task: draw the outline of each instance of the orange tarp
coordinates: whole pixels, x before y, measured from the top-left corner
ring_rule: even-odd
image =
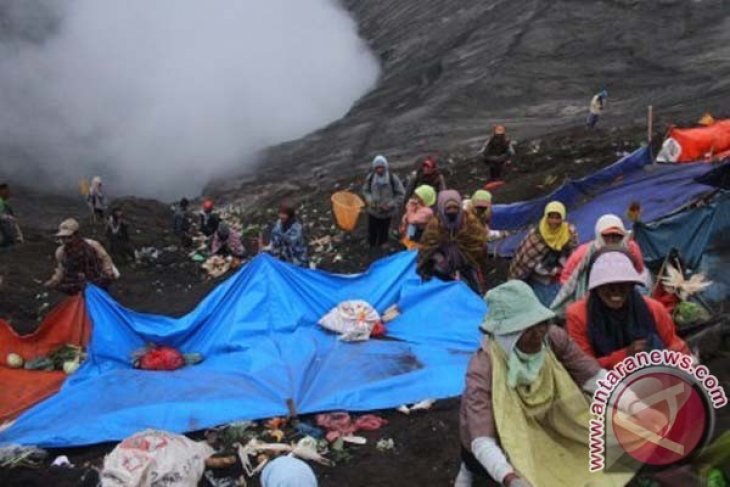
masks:
[[[50,396],[59,390],[66,378],[66,374],[60,371],[35,371],[9,368],[6,363],[6,358],[9,353],[15,353],[27,360],[40,356],[44,356],[59,347],[67,343],[86,346],[90,337],[91,325],[86,312],[83,296],[81,294],[69,298],[54,309],[47,315],[37,330],[31,335],[19,336],[6,321],[0,319],[0,423],[12,419],[33,405]]]
[[[721,157],[730,151],[730,119],[716,121],[711,126],[683,129],[674,128],[669,132],[668,137],[673,138],[679,145],[682,149],[676,162],[687,162],[696,161],[712,157]]]

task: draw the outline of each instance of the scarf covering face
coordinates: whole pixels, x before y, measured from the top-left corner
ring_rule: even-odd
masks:
[[[666,348],[657,333],[654,319],[645,301],[636,288],[634,288],[628,298],[625,310],[616,312],[607,307],[596,292],[591,292],[588,299],[588,331],[592,347],[597,357],[602,357],[629,346],[634,340],[645,339],[650,350]]]
[[[554,201],[545,206],[544,215],[539,224],[539,232],[549,248],[560,252],[566,244],[570,241],[571,237],[570,227],[566,219],[566,207],[560,202]],[[561,215],[563,221],[557,229],[553,230],[548,224],[548,215],[551,213],[557,213]]]
[[[460,194],[455,190],[446,190],[439,193],[437,208],[439,218],[444,226],[449,232],[454,233],[461,227],[464,213],[462,209],[461,198]],[[449,221],[446,214],[447,204],[454,202],[459,206],[459,212],[457,218],[453,221]]]
[[[446,222],[444,211],[447,202],[453,200],[460,202],[459,192],[446,190],[440,193],[438,203],[438,218],[432,218],[426,227],[421,239],[421,248],[418,255],[418,268],[421,275],[429,278],[433,276],[433,269],[435,257],[439,254],[444,257],[443,269],[439,272],[450,274],[458,270],[463,271],[467,267],[483,275],[487,272],[487,247],[486,233],[483,226],[471,212],[461,211],[459,216],[454,223]]]
[[[516,343],[522,335],[523,331],[507,335],[498,335],[494,337],[507,356],[507,382],[509,387],[513,389],[519,386],[529,386],[537,379],[544,364],[546,351],[546,345],[543,343],[541,350],[537,353],[529,354],[521,351],[516,347]]]

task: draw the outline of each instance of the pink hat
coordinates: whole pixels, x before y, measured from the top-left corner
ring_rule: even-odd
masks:
[[[606,284],[617,283],[626,283],[645,284],[636,270],[630,258],[625,254],[621,252],[607,252],[596,259],[591,269],[589,279],[589,291]]]

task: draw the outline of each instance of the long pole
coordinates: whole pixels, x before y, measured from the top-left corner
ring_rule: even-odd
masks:
[[[650,147],[652,142],[653,122],[653,106],[649,104],[648,108],[647,117],[647,142]]]

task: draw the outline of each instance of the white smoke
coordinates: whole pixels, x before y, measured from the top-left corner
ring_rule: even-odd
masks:
[[[6,7],[0,7],[0,167],[14,179],[38,182],[48,177],[54,186],[70,186],[81,178],[101,174],[109,191],[169,198],[200,190],[210,177],[253,164],[257,153],[266,146],[301,136],[344,115],[352,103],[375,84],[379,68],[372,54],[358,37],[355,22],[332,0],[4,0]]]

